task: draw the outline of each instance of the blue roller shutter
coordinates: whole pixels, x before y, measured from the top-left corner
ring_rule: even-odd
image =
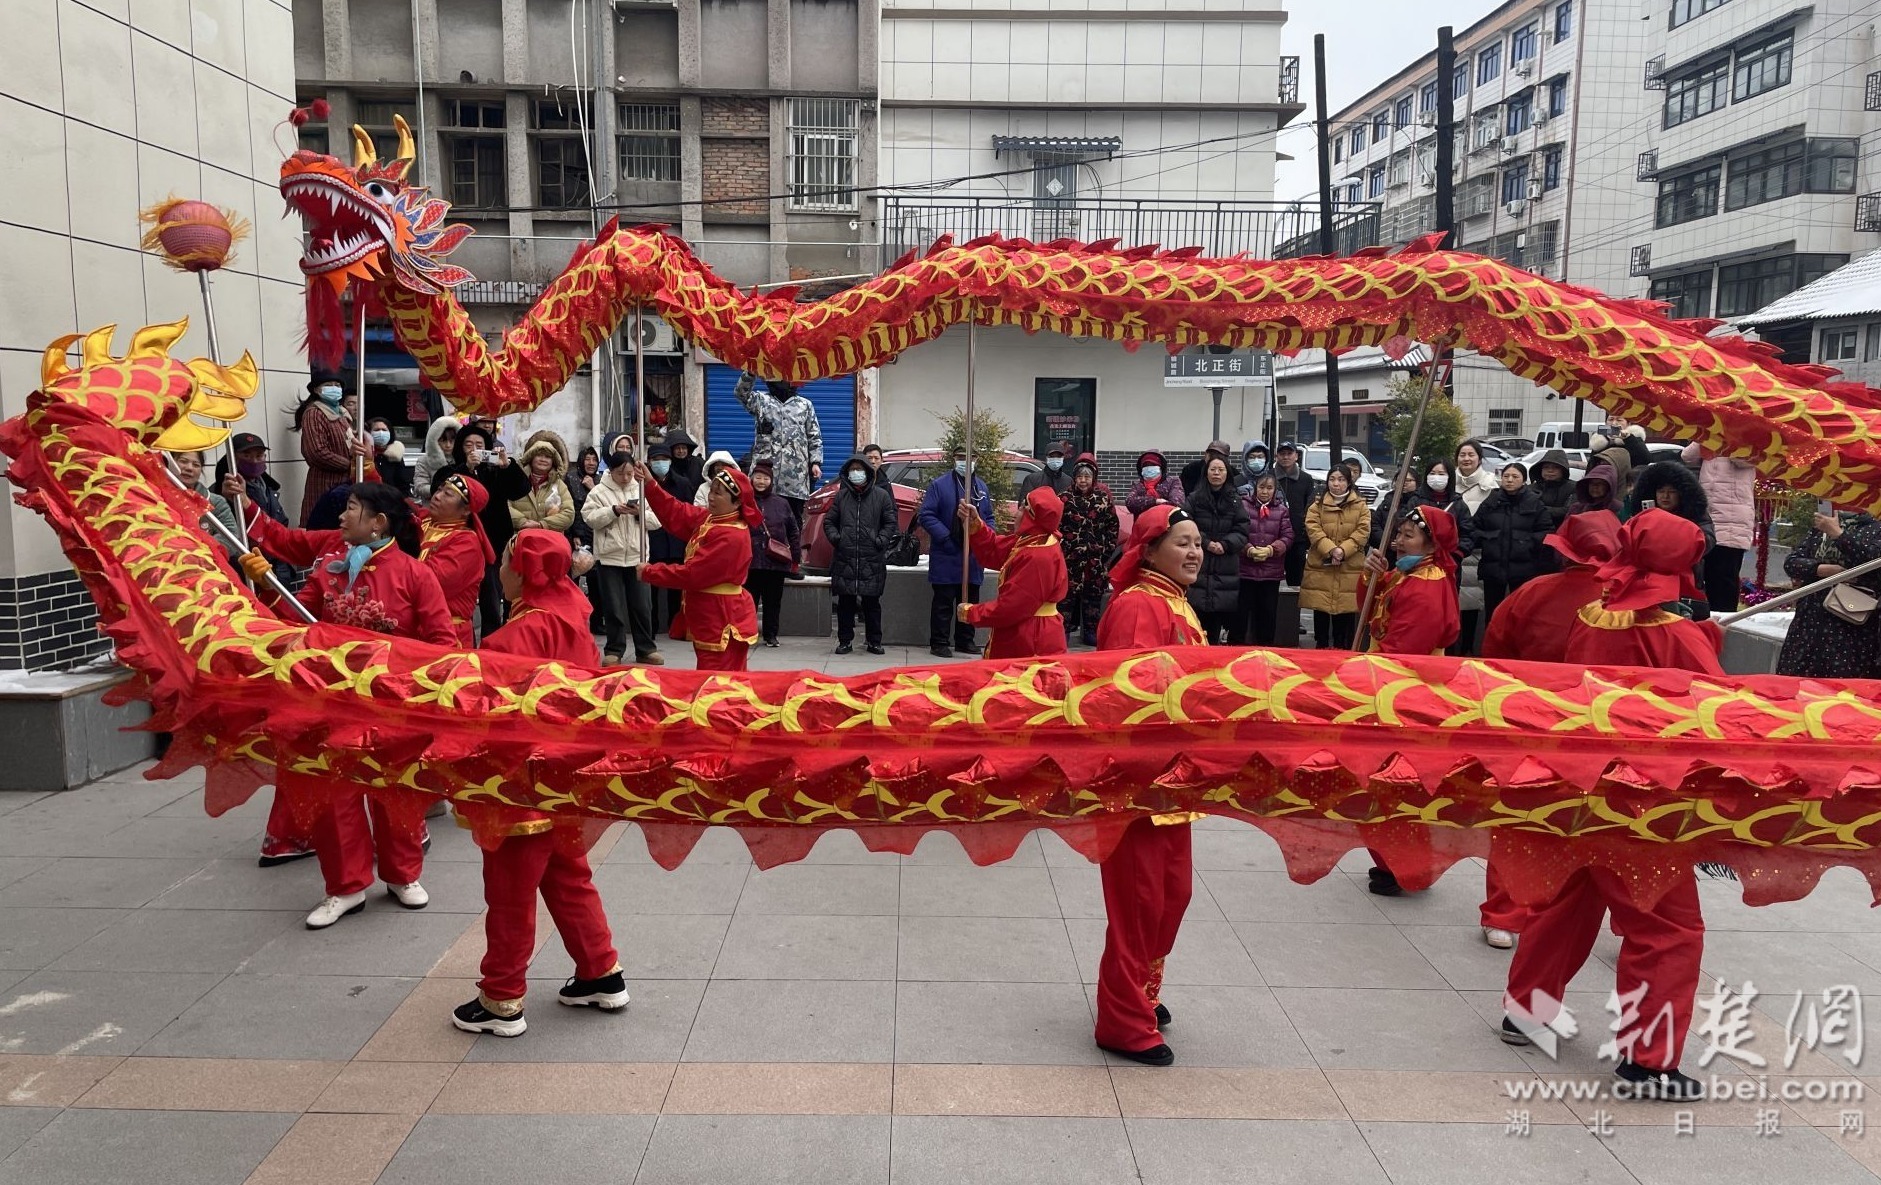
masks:
[[[740,372],[735,368],[722,365],[706,366],[706,450],[724,450],[739,458],[751,449],[755,433],[755,421],[733,394]],[[816,409],[824,443],[823,467],[826,476],[831,476],[855,450],[855,381],[853,375],[810,382],[799,387]]]

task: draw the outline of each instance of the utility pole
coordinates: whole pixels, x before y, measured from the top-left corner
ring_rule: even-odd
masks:
[[[1436,57],[1437,91],[1434,210],[1435,229],[1444,235],[1441,245],[1449,249],[1456,249],[1456,217],[1454,193],[1455,147],[1455,104],[1454,77],[1456,62],[1452,26],[1439,27]],[[1449,347],[1443,346],[1434,351],[1429,363],[1433,374],[1444,374],[1447,387],[1454,370],[1447,355]],[[1405,457],[1404,463],[1411,463],[1415,458]],[[1447,388],[1440,394],[1449,396]]]
[[[1314,36],[1315,92],[1317,111],[1317,146],[1320,213],[1320,252],[1330,256],[1336,253],[1333,223],[1333,196],[1331,174],[1331,146],[1327,92],[1325,38],[1322,33]],[[1328,472],[1344,460],[1343,449],[1338,360],[1329,349],[1326,354],[1327,416],[1330,447]]]

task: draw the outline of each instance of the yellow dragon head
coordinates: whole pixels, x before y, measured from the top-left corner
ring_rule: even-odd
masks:
[[[110,353],[116,325],[107,325],[87,333],[62,336],[49,345],[42,358],[41,389],[47,398],[81,406],[148,446],[172,452],[213,448],[229,435],[228,427],[200,424],[193,415],[231,422],[244,417],[247,402],[258,388],[258,368],[248,352],[230,367],[202,358],[183,361],[168,352],[188,328],[186,320],[143,327],[133,335],[129,350],[120,358]],[[76,343],[80,349],[80,366],[71,367],[68,353]]]

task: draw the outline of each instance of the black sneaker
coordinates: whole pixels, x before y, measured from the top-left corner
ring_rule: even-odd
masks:
[[[631,1000],[625,984],[623,973],[617,970],[606,976],[589,980],[570,979],[558,994],[559,1003],[571,1006],[592,1006],[608,1011],[624,1009]]]
[[[1155,1015],[1158,1028],[1166,1028],[1172,1024],[1172,1014],[1166,1006],[1159,1002],[1155,1007]]]
[[[881,644],[875,643],[866,644],[865,648],[868,654],[880,656],[886,653],[885,649]]]
[[[1166,1067],[1174,1063],[1175,1057],[1172,1048],[1165,1043],[1143,1050],[1127,1050],[1100,1045],[1099,1048],[1105,1052],[1146,1065],[1157,1067]]]
[[[777,648],[781,645],[777,638],[772,637],[763,639],[763,646],[770,648]]]
[[[1393,897],[1401,895],[1404,891],[1392,872],[1382,867],[1372,867],[1368,872],[1369,881],[1368,886],[1370,894],[1382,896]]]
[[[1684,1102],[1701,1101],[1707,1093],[1703,1084],[1677,1070],[1655,1071],[1629,1061],[1623,1061],[1616,1067],[1615,1076],[1627,1085],[1624,1097],[1641,1100]],[[1615,1087],[1615,1097],[1621,1096],[1621,1088]]]
[[[490,1012],[482,1005],[481,998],[474,998],[453,1010],[452,1019],[453,1025],[460,1030],[476,1033],[486,1033],[507,1038],[519,1036],[525,1032],[527,1027],[524,1015],[520,1012],[511,1017],[502,1017]]]
[[[852,653],[853,647],[851,643],[846,642],[842,642],[835,648],[834,653],[838,655],[847,655]]]
[[[943,645],[930,646],[930,653],[934,656],[940,658],[950,658],[954,657],[954,652],[950,647]]]
[[[983,653],[983,648],[970,644],[965,646],[956,645],[953,649],[958,654],[969,657],[980,657]]]
[[[1504,1043],[1512,1046],[1525,1047],[1532,1045],[1532,1040],[1528,1033],[1511,1017],[1505,1015],[1500,1025],[1499,1036]]]

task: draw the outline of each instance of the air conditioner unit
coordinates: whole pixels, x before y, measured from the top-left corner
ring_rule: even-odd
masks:
[[[1503,156],[1514,156],[1519,154],[1520,150],[1519,138],[1515,136],[1504,136],[1500,142],[1500,149]]]
[[[1504,208],[1507,215],[1514,216],[1520,216],[1525,213],[1527,205],[1526,200],[1520,199],[1507,202]]]
[[[1533,76],[1535,68],[1532,60],[1525,60],[1515,65],[1514,72],[1518,77],[1527,78]]]
[[[1434,127],[1437,121],[1437,116],[1435,111],[1426,111],[1420,113],[1418,117],[1418,122],[1420,126],[1427,127]]]
[[[1545,110],[1537,110],[1532,117],[1534,125],[1538,127],[1542,126],[1548,123],[1553,117]]]
[[[1421,172],[1418,176],[1418,185],[1425,187],[1434,187],[1436,179],[1434,171]]]
[[[630,314],[623,322],[618,336],[620,352],[631,355],[635,350],[635,336],[638,335],[641,350],[646,354],[673,355],[681,352],[679,340],[672,327],[657,316],[650,314]]]

